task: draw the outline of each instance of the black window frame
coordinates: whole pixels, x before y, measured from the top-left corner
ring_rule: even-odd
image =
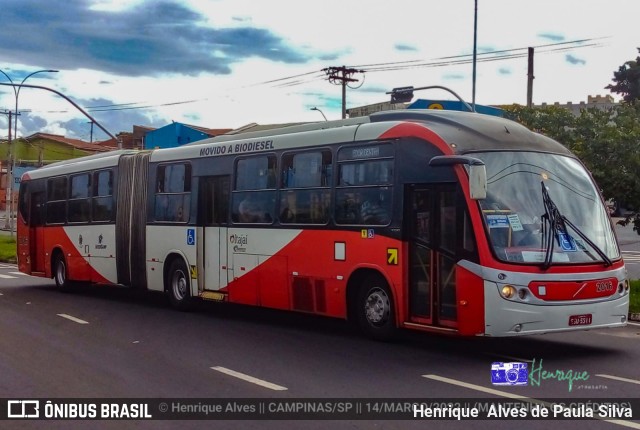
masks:
[[[281,156],[281,166],[280,170],[281,184],[279,199],[279,221],[283,224],[327,225],[332,217],[332,192],[334,165],[334,155],[330,148],[315,148],[308,150],[284,152]],[[304,180],[297,184],[295,180],[298,175],[297,169],[308,169],[312,166],[296,166],[296,157],[307,157],[316,153],[320,162],[317,182],[311,183]],[[304,179],[308,177],[300,176]]]
[[[187,161],[178,161],[174,162],[162,163],[156,165],[156,182],[154,200],[154,211],[153,213],[154,221],[158,223],[166,223],[185,224],[190,221],[191,213],[191,199],[193,176],[193,169],[191,163]],[[173,189],[171,180],[167,181],[166,175],[167,167],[182,166],[184,166],[184,172],[180,191]],[[171,188],[166,192],[167,185]],[[158,215],[164,212],[163,216]],[[172,210],[175,206],[175,211]]]
[[[393,202],[397,171],[396,166],[395,148],[391,141],[361,143],[357,146],[350,145],[341,147],[338,151],[336,157],[334,207],[334,219],[336,225],[349,226],[385,227],[391,224],[394,211]],[[375,166],[375,164],[382,166],[382,170],[392,170],[385,178],[381,177],[375,181],[365,176],[365,181],[346,182],[343,177],[344,166]],[[356,168],[353,173],[360,173]],[[390,163],[385,167],[383,163]]]
[[[270,225],[274,223],[276,218],[276,209],[278,165],[278,157],[273,153],[260,153],[236,158],[234,164],[233,189],[231,195],[231,221],[235,224],[257,224]],[[266,158],[266,168],[264,176],[264,186],[260,187],[260,174],[257,183],[250,183],[244,171],[244,164],[261,158]],[[248,163],[246,167],[250,171],[255,169]],[[243,170],[239,172],[240,165]]]

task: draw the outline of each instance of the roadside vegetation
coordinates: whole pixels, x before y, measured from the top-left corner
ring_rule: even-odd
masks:
[[[631,286],[630,300],[629,313],[640,313],[640,280],[633,280],[630,282]]]
[[[17,254],[16,245],[16,240],[7,235],[0,235],[0,261],[5,262],[16,263],[17,259],[16,252]]]

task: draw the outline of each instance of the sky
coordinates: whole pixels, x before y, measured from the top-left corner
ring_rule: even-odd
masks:
[[[473,97],[474,0],[0,0],[0,83],[19,82],[33,72],[55,69],[59,72],[39,72],[27,78],[26,84],[47,87],[66,95],[113,135],[125,131],[131,132],[134,125],[161,127],[174,121],[209,128],[237,128],[251,123],[266,124],[315,121],[341,119],[342,87],[329,79],[325,69],[344,66],[357,70],[346,91],[346,109],[390,100],[386,93],[395,87],[440,85],[450,88],[470,103]],[[477,0],[476,104],[527,104],[527,47],[534,47],[533,103],[559,103],[587,101],[587,96],[611,94],[605,89],[620,66],[638,56],[640,0]],[[109,136],[91,124],[89,119],[65,99],[43,89],[22,88],[18,95],[18,137],[42,131],[88,141],[105,139]],[[15,110],[16,96],[12,87],[0,85],[0,113]],[[451,100],[455,98],[443,90],[416,91],[414,99]],[[0,139],[8,137],[8,115],[0,115]]]

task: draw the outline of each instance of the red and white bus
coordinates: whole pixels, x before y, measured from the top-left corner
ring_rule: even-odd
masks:
[[[53,164],[24,174],[20,188],[18,230],[19,269],[26,274],[53,278],[61,289],[76,283],[115,284],[164,292],[174,307],[184,309],[197,298],[318,314],[356,321],[373,338],[388,338],[397,327],[469,336],[506,336],[624,326],[628,315],[629,285],[610,218],[596,185],[583,164],[562,145],[506,119],[466,112],[409,110],[377,113],[366,117],[219,137],[174,148],[149,151],[119,151]]]

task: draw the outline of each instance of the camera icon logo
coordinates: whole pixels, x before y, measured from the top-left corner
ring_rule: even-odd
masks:
[[[528,385],[528,372],[527,363],[517,362],[493,362],[491,368],[491,381],[493,385],[522,386]]]

